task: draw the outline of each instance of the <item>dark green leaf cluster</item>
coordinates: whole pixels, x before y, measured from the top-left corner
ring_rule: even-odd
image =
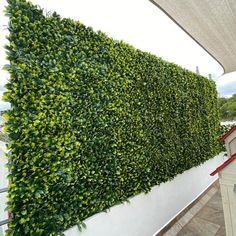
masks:
[[[147,193],[153,186],[169,180],[178,174],[211,158],[219,151],[217,140],[219,125],[217,109],[217,96],[215,85],[212,81],[188,71],[148,53],[137,50],[125,43],[116,41],[103,34],[70,19],[62,19],[55,13],[46,17],[41,10],[24,0],[8,0],[7,14],[10,18],[8,56],[10,63],[6,68],[11,73],[11,78],[7,86],[8,90],[4,97],[12,104],[7,125],[10,140],[11,155],[9,157],[10,178],[9,197],[9,208],[14,217],[10,225],[9,235],[55,235],[73,225],[78,224],[91,215],[105,210],[114,205],[125,201],[130,197],[142,192]]]

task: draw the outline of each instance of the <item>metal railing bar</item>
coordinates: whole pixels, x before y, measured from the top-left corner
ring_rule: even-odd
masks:
[[[0,193],[3,193],[8,191],[8,188],[7,187],[5,188],[0,189]]]
[[[5,219],[7,220],[0,221],[0,226],[4,225],[9,223],[11,221],[9,219]]]

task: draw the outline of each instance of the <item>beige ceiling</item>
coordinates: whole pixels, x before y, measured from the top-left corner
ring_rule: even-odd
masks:
[[[163,11],[199,44],[222,65],[225,74],[236,70],[236,0],[150,0]]]

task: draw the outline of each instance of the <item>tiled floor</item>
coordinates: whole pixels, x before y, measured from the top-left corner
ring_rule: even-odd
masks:
[[[219,184],[217,181],[212,187],[193,207],[169,229],[164,235],[167,236],[226,236],[225,229],[222,201],[221,196]]]

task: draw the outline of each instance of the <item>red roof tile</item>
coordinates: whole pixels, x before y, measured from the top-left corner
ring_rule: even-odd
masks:
[[[233,161],[236,159],[236,153],[233,155],[221,165],[217,168],[215,168],[217,169],[210,174],[212,176],[213,176],[222,170],[227,166]]]
[[[236,130],[236,125],[234,126],[223,135],[220,139],[220,141],[223,141],[231,134]]]

